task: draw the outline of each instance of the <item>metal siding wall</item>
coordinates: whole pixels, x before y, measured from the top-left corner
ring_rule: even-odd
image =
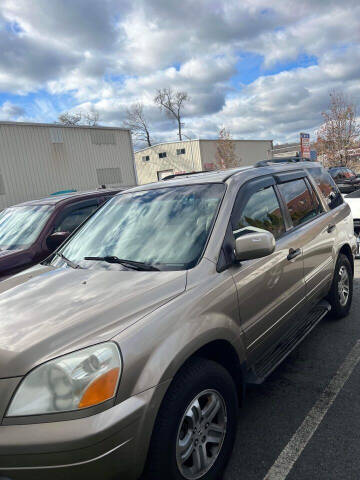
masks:
[[[234,140],[235,146],[235,154],[237,159],[239,159],[239,166],[245,166],[252,165],[259,161],[268,159],[268,151],[271,151],[272,147],[272,140],[257,140],[253,141],[247,140]],[[200,140],[200,147],[202,166],[206,163],[216,163],[216,158],[217,144],[216,140]]]
[[[121,167],[123,186],[132,186],[136,184],[133,155],[129,131],[119,130],[107,130],[115,133],[116,144],[93,145],[91,141],[90,129],[77,127],[73,128],[65,127],[61,128],[64,143],[52,143],[50,129],[55,127],[25,125],[0,125],[0,172],[3,177],[6,191],[6,195],[0,195],[0,209],[13,204],[46,196],[56,191],[69,189],[84,190],[98,187],[96,168],[112,168]]]
[[[174,172],[183,172],[198,171],[202,169],[201,164],[199,144],[198,140],[187,141],[161,144],[147,148],[135,153],[135,162],[139,184],[144,184],[158,181],[157,171],[174,170]],[[176,151],[181,148],[185,148],[185,154],[177,155]],[[161,152],[167,152],[167,158],[159,158],[158,154]],[[148,155],[151,159],[147,162],[142,161],[142,157]]]

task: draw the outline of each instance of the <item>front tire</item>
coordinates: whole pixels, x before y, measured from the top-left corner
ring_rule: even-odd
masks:
[[[329,301],[332,308],[331,313],[334,318],[339,319],[348,315],[351,306],[353,293],[353,271],[349,260],[347,256],[343,254],[340,254],[337,260],[332,284],[329,296]]]
[[[174,379],[164,399],[155,424],[149,452],[145,474],[146,480],[158,480],[162,479],[171,480],[216,480],[220,479],[232,451],[236,433],[238,402],[235,384],[227,370],[215,362],[201,358],[192,358],[179,372]]]

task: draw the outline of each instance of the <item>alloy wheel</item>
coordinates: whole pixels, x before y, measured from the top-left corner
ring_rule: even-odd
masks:
[[[350,286],[349,275],[347,269],[344,265],[342,265],[339,270],[338,291],[339,297],[339,301],[341,306],[345,306],[347,304],[349,297],[350,290]]]
[[[215,462],[221,450],[226,433],[227,425],[227,416],[225,403],[220,393],[214,390],[204,390],[191,401],[182,418],[178,432],[176,448],[176,458],[178,467],[183,477],[189,480],[194,480],[199,479],[206,474]]]

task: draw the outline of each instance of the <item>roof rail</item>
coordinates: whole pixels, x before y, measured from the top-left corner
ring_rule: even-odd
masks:
[[[171,179],[183,176],[194,175],[204,173],[209,173],[209,171],[195,171],[191,172],[174,174],[169,175],[161,179],[163,181],[167,180],[171,180]]]
[[[275,164],[282,163],[293,163],[305,161],[311,161],[310,159],[303,157],[294,156],[292,157],[283,157],[275,158],[267,160],[260,161],[255,164],[255,167],[261,167],[268,166],[275,163]]]

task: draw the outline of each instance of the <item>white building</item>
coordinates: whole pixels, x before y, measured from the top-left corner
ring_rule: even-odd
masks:
[[[25,201],[39,198],[58,191],[71,190],[81,191],[95,188],[101,185],[105,185],[109,187],[124,187],[136,185],[136,175],[130,131],[128,129],[105,127],[89,127],[83,126],[69,127],[61,125],[11,122],[0,122],[0,210],[5,207]]]
[[[176,173],[182,173],[194,171],[211,170],[216,168],[216,162],[217,140],[210,140],[198,139],[192,140],[163,143],[148,147],[135,152],[135,162],[139,184],[149,183],[157,181],[165,176]],[[271,158],[271,152],[273,148],[273,144],[272,140],[233,140],[235,148],[235,156],[236,160],[240,166],[252,165],[259,161]]]

